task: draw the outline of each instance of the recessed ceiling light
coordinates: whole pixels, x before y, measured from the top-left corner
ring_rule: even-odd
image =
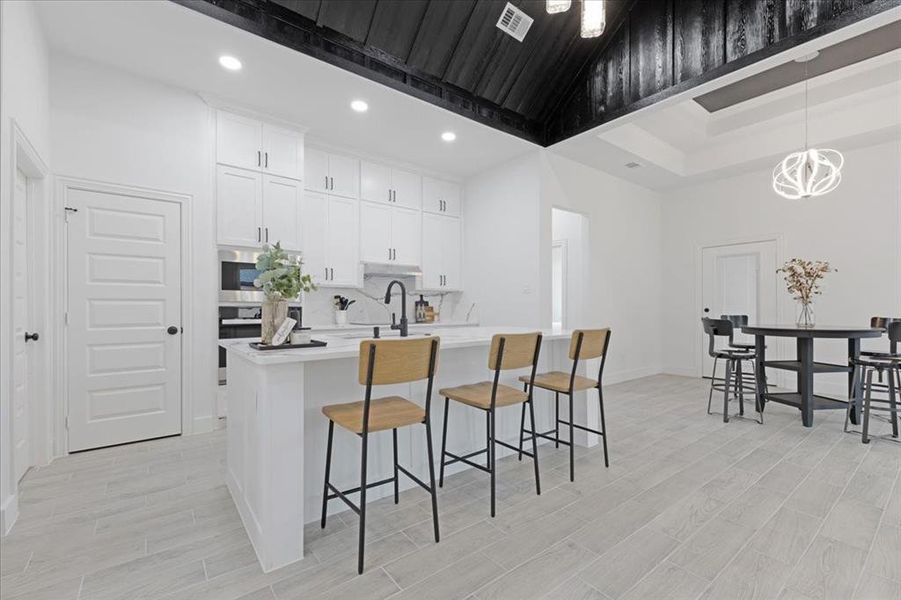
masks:
[[[360,113],[368,111],[368,105],[365,101],[361,100],[353,100],[350,105],[353,110]]]
[[[446,131],[441,134],[441,139],[445,141],[446,142],[452,142],[456,139],[456,135],[455,133],[450,131]]]
[[[234,57],[229,55],[223,55],[219,57],[219,64],[224,68],[228,70],[235,71],[239,70],[243,67],[241,61]]]

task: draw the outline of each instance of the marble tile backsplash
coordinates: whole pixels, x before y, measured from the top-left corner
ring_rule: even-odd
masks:
[[[363,290],[352,289],[322,288],[303,295],[303,325],[311,327],[331,325],[335,324],[333,299],[335,295],[342,295],[355,301],[348,310],[348,323],[390,323],[392,311],[400,318],[400,288],[396,286],[392,291],[392,300],[390,306],[384,303],[385,290],[393,277],[377,276],[373,275],[365,277]],[[474,303],[467,301],[462,292],[431,292],[422,295],[439,313],[439,322],[452,323],[470,322],[478,323],[477,308]],[[407,315],[410,323],[414,322],[414,302],[419,299],[419,294],[413,292],[416,284],[415,277],[396,277],[407,286]]]

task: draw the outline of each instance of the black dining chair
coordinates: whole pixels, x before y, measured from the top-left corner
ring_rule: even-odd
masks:
[[[704,331],[708,338],[708,353],[714,360],[713,371],[711,375],[711,383],[708,400],[707,414],[711,414],[712,397],[715,390],[723,392],[723,422],[729,422],[729,414],[728,405],[730,401],[730,392],[739,403],[739,417],[744,417],[744,396],[746,392],[751,393],[755,399],[755,407],[759,417],[758,423],[763,424],[763,413],[756,386],[747,380],[743,375],[744,371],[743,362],[752,362],[756,359],[756,353],[753,349],[728,347],[728,342],[733,339],[734,329],[732,322],[726,319],[711,319],[706,317],[701,319]],[[717,366],[720,359],[726,361],[726,369],[725,376],[721,379],[717,379]],[[717,349],[717,338],[724,338],[725,346]]]
[[[734,330],[749,325],[749,316],[742,314],[731,314],[733,315],[722,314],[720,318],[731,322],[733,326],[733,333],[729,338],[728,343],[728,347],[746,350],[756,351],[756,345],[752,342],[736,342],[734,339]],[[750,370],[743,373],[744,380],[751,385],[756,385],[756,364],[752,361]]]
[[[899,404],[901,404],[901,355],[898,351],[898,346],[901,341],[901,320],[894,319],[887,323],[890,352],[867,352],[852,362],[854,372],[852,386],[852,396],[849,400],[844,425],[844,431],[849,433],[850,412],[862,404],[862,421],[861,440],[864,444],[869,443],[869,421],[871,411],[889,412],[892,429],[890,440],[899,442]],[[874,392],[886,394],[885,398],[873,398]],[[878,382],[873,381],[874,372],[879,378]],[[862,396],[856,396],[859,391]]]

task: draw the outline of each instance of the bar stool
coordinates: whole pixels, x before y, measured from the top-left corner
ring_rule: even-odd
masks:
[[[328,500],[340,499],[359,515],[358,573],[363,573],[366,514],[366,493],[368,489],[389,483],[394,483],[394,502],[399,503],[399,472],[403,474],[430,493],[431,497],[435,541],[439,542],[439,530],[430,421],[430,404],[440,338],[429,337],[421,339],[387,340],[365,340],[361,342],[358,377],[360,385],[365,385],[364,401],[324,406],[321,411],[329,419],[329,423],[321,522],[321,527],[325,529]],[[329,481],[334,427],[335,423],[362,438],[360,487],[340,491]],[[430,484],[426,484],[398,463],[398,447],[397,428],[424,423],[426,435]],[[370,483],[367,479],[367,452],[370,433],[392,430],[394,470],[393,477]],[[397,396],[372,399],[373,386],[414,382],[427,379],[425,409],[407,399]],[[347,496],[353,493],[360,493],[359,506],[355,505]]]
[[[711,319],[706,317],[701,319],[703,328],[708,337],[708,354],[714,358],[714,363],[708,400],[707,414],[711,414],[712,397],[714,390],[723,391],[723,421],[729,423],[728,405],[730,400],[730,390],[739,402],[739,416],[744,417],[744,392],[751,392],[755,398],[755,407],[759,417],[758,423],[763,424],[763,414],[760,399],[757,394],[756,386],[750,385],[743,375],[743,362],[756,360],[756,352],[749,349],[733,348],[727,347],[716,349],[716,337],[724,337],[728,340],[733,340],[733,326],[731,321],[724,319]],[[716,376],[717,363],[719,359],[724,359],[726,363],[726,374],[722,380],[718,380]],[[765,378],[765,374],[761,373],[756,376]]]
[[[462,462],[490,474],[490,513],[493,518],[496,512],[496,444],[520,452],[518,448],[496,438],[496,408],[528,403],[533,425],[535,420],[531,393],[498,383],[502,371],[531,367],[530,382],[534,380],[543,335],[537,332],[521,334],[497,334],[492,337],[488,365],[494,372],[493,381],[442,389],[438,392],[445,400],[439,487],[443,487],[444,474],[446,465]],[[449,407],[450,400],[484,411],[486,415],[486,448],[463,455],[454,454],[446,450]],[[540,484],[536,437],[532,435],[532,453],[522,452],[533,458],[535,475],[536,493],[540,496]],[[486,452],[486,465],[480,465],[468,459]]]
[[[532,383],[524,376],[519,378],[527,387],[531,385],[554,393],[555,407],[555,422],[554,429],[540,434],[525,429],[525,406],[521,414],[520,452],[522,452],[523,437],[526,433],[554,441],[556,448],[561,444],[568,445],[570,450],[570,480],[574,482],[574,428],[602,436],[605,467],[609,466],[603,397],[601,382],[611,333],[609,328],[595,330],[575,330],[572,335],[568,357],[574,362],[570,373],[555,371],[536,375]],[[599,402],[601,427],[599,431],[573,422],[574,392],[597,388]],[[601,358],[598,376],[596,380],[577,375],[580,360],[589,360]],[[559,415],[560,393],[569,397],[569,421],[561,420]],[[569,425],[569,441],[559,439],[559,424]],[[534,418],[532,424],[534,430]]]
[[[729,348],[735,348],[743,350],[755,351],[756,347],[756,343],[734,342],[734,330],[748,325],[749,321],[748,315],[737,315],[739,314],[727,315],[723,314],[720,318],[731,322],[733,326],[733,335],[730,336],[727,344]],[[744,381],[752,386],[756,384],[756,366],[754,361],[751,361],[751,368],[749,372],[743,372]]]
[[[881,357],[894,355],[898,353],[898,344],[890,340],[888,353],[880,351],[860,351],[860,357]],[[882,317],[876,316],[870,319],[870,327],[888,330],[891,323],[901,320],[898,318]],[[877,371],[879,381],[872,384],[874,390],[884,392],[888,392],[888,387],[885,382],[882,371]]]
[[[848,403],[843,431],[848,432],[851,410],[862,401],[863,407],[861,441],[865,444],[869,442],[869,420],[871,410],[889,412],[892,430],[891,439],[897,442],[899,435],[899,403],[901,403],[901,353],[897,352],[898,343],[901,342],[901,321],[895,320],[887,324],[891,351],[887,353],[870,352],[853,361],[852,366],[854,373],[852,385],[852,396]],[[886,399],[873,398],[873,391],[887,392]],[[872,381],[874,372],[879,374],[879,382],[883,381],[883,375],[886,375],[887,383],[883,384]],[[861,388],[862,384],[863,399],[856,396],[857,391]]]

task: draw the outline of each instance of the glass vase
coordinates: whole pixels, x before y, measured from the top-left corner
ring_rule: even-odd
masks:
[[[799,327],[810,328],[815,327],[815,317],[812,305],[812,303],[798,303],[798,314],[796,323]]]
[[[273,336],[284,321],[288,315],[288,304],[287,300],[281,299],[266,299],[262,305],[261,322],[261,344],[271,344]]]

